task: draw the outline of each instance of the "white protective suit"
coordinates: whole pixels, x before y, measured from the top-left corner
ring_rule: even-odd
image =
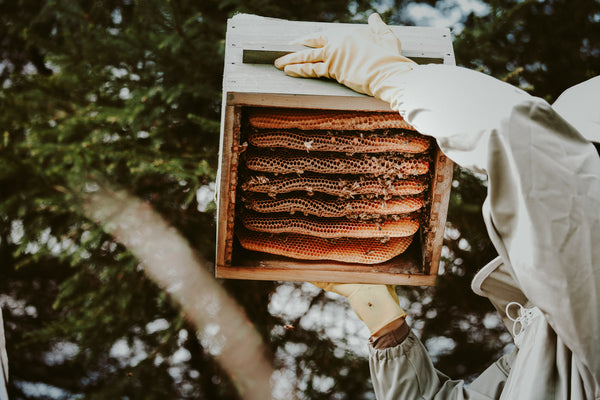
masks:
[[[412,333],[398,346],[381,350],[370,349],[370,366],[377,399],[600,399],[600,156],[588,139],[600,140],[600,76],[566,92],[553,106],[514,87],[483,74],[458,67],[439,65],[415,66],[395,82],[402,90],[390,103],[420,132],[435,137],[444,153],[461,166],[486,174],[488,178],[488,195],[483,208],[484,218],[490,237],[500,256],[481,270],[472,282],[475,292],[489,298],[501,314],[510,331],[516,334],[517,349],[491,366],[467,388],[462,381],[452,381],[435,370],[423,345]],[[510,316],[505,312],[511,301]]]

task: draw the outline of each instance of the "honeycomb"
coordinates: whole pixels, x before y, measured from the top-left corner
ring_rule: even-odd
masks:
[[[255,108],[250,110],[248,118],[251,126],[264,129],[288,129],[311,130],[367,131],[391,129],[403,129],[413,131],[416,130],[410,125],[397,113],[354,112],[331,110],[291,109]]]
[[[295,233],[327,238],[353,237],[360,238],[382,238],[411,236],[416,232],[419,226],[419,220],[410,216],[403,216],[396,219],[392,218],[384,221],[362,221],[343,218],[316,218],[311,216],[305,217],[294,217],[287,215],[281,215],[244,214],[243,223],[246,228],[254,231],[272,233]]]
[[[295,234],[284,234],[274,235],[266,233],[254,232],[242,229],[237,231],[237,236],[248,250],[267,252],[278,255],[309,260],[329,260],[352,263],[373,264],[384,262],[391,258],[401,254],[406,250],[413,240],[412,236],[393,238],[386,242],[376,239],[345,238],[335,239],[327,239],[311,236]]]
[[[420,136],[407,134],[403,135],[386,133],[379,135],[372,134],[368,135],[363,134],[357,135],[340,133],[334,136],[323,133],[294,132],[289,130],[275,131],[252,131],[248,137],[249,143],[254,146],[263,148],[280,147],[297,150],[343,152],[350,154],[356,153],[402,152],[409,154],[427,152],[430,141]]]
[[[236,235],[242,247],[249,250],[308,260],[328,260],[352,263],[372,264],[384,262],[402,253],[408,248],[420,226],[421,212],[426,206],[430,159],[430,140],[420,135],[396,113],[337,111],[267,108],[249,108],[240,129],[245,151],[240,159],[240,186],[239,202],[241,209],[237,212]]]
[[[363,195],[371,197],[382,196],[403,196],[421,194],[428,188],[424,179],[408,179],[396,180],[377,178],[365,178],[361,176],[355,179],[341,178],[321,176],[303,176],[269,177],[264,175],[250,176],[242,182],[241,187],[243,191],[265,193],[272,197],[276,197],[279,194],[294,192],[305,192],[310,196],[316,192],[343,198],[352,198],[359,195]]]
[[[297,196],[288,196],[281,198],[273,198],[257,196],[244,197],[244,204],[250,209],[260,213],[280,213],[284,212],[292,215],[298,212],[307,215],[314,215],[320,217],[327,218],[355,216],[365,219],[371,218],[376,219],[388,215],[395,215],[413,212],[419,210],[424,204],[422,196],[412,197],[396,198],[387,200],[377,199],[325,200],[325,199],[301,197]]]
[[[363,174],[387,176],[396,176],[401,178],[405,176],[426,174],[429,170],[428,160],[424,158],[406,158],[394,156],[382,155],[333,156],[329,154],[323,155],[292,154],[288,153],[276,154],[257,153],[249,154],[246,161],[248,168],[255,171],[266,172],[277,174],[282,174],[312,172],[323,174]]]

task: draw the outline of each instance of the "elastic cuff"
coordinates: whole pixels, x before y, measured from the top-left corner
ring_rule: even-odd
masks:
[[[394,347],[398,345],[404,341],[410,332],[410,328],[403,318],[398,318],[377,331],[369,338],[369,342],[373,348],[379,350]]]

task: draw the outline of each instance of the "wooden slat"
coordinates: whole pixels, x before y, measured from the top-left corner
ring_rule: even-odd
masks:
[[[377,99],[353,92],[353,96],[337,95],[305,95],[250,93],[229,92],[227,99],[229,105],[260,106],[291,108],[324,109],[333,110],[354,110],[369,111],[392,112],[389,104]],[[322,84],[330,84],[342,87],[334,82],[320,81],[315,81]]]
[[[378,272],[378,273],[363,271],[355,269],[346,272],[329,270],[324,266],[320,269],[316,270],[302,269],[280,269],[272,267],[250,267],[246,268],[238,267],[221,267],[217,266],[217,278],[230,279],[261,280],[294,281],[319,282],[355,283],[387,284],[421,286],[431,286],[435,285],[436,275],[418,275]]]
[[[234,216],[228,214],[231,201],[235,202],[235,192],[231,193],[230,189],[232,182],[232,171],[237,172],[237,167],[232,164],[234,140],[232,133],[234,129],[234,124],[236,120],[236,107],[227,105],[224,109],[224,117],[222,121],[222,138],[220,153],[220,175],[217,208],[217,236],[216,240],[217,246],[217,252],[216,257],[217,265],[225,265],[231,262],[231,257],[229,253],[227,244],[229,239],[231,244],[230,219]]]
[[[233,266],[217,266],[217,277],[239,279],[266,280],[317,281],[341,282],[350,283],[381,283],[411,285],[431,285],[435,283],[435,276],[423,275],[419,264],[418,245],[408,249],[404,257],[400,256],[385,263],[371,265],[351,264],[332,261],[321,261],[297,260],[284,257],[248,251],[241,249]]]
[[[300,37],[316,32],[330,31],[346,32],[357,28],[358,24],[322,23],[295,21],[287,21],[240,14],[229,20],[226,43],[225,68],[223,84],[224,92],[316,95],[357,97],[361,95],[338,84],[323,86],[323,80],[313,79],[297,79],[289,77],[271,65],[257,64],[244,64],[244,50],[287,53],[307,48],[303,46],[289,44]],[[418,59],[442,60],[446,64],[455,64],[449,29],[396,26],[391,26],[402,42],[404,55]],[[375,99],[365,97],[366,103]]]
[[[424,241],[423,260],[423,264],[424,272],[433,275],[437,275],[440,259],[446,220],[453,173],[453,162],[444,155],[436,144],[436,156],[434,164],[434,175],[432,179],[430,199],[431,203],[429,213],[429,224],[427,236]]]

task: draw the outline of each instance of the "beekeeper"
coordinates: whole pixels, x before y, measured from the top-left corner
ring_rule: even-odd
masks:
[[[488,175],[488,194],[483,210],[487,231],[500,256],[477,273],[472,285],[475,292],[490,299],[515,338],[516,350],[498,360],[467,387],[463,381],[452,380],[435,370],[425,348],[404,322],[405,312],[400,308],[393,288],[380,285],[320,284],[323,288],[347,296],[351,305],[370,330],[370,369],[377,399],[600,399],[600,157],[590,140],[600,141],[600,76],[566,91],[553,106],[519,89],[481,73],[458,67],[443,65],[418,65],[400,54],[401,44],[376,13],[369,19],[369,28],[342,35],[324,33],[304,39],[300,43],[313,48],[283,56],[274,64],[291,76],[332,78],[355,90],[386,101],[420,132],[434,137],[445,154],[461,166]]]

